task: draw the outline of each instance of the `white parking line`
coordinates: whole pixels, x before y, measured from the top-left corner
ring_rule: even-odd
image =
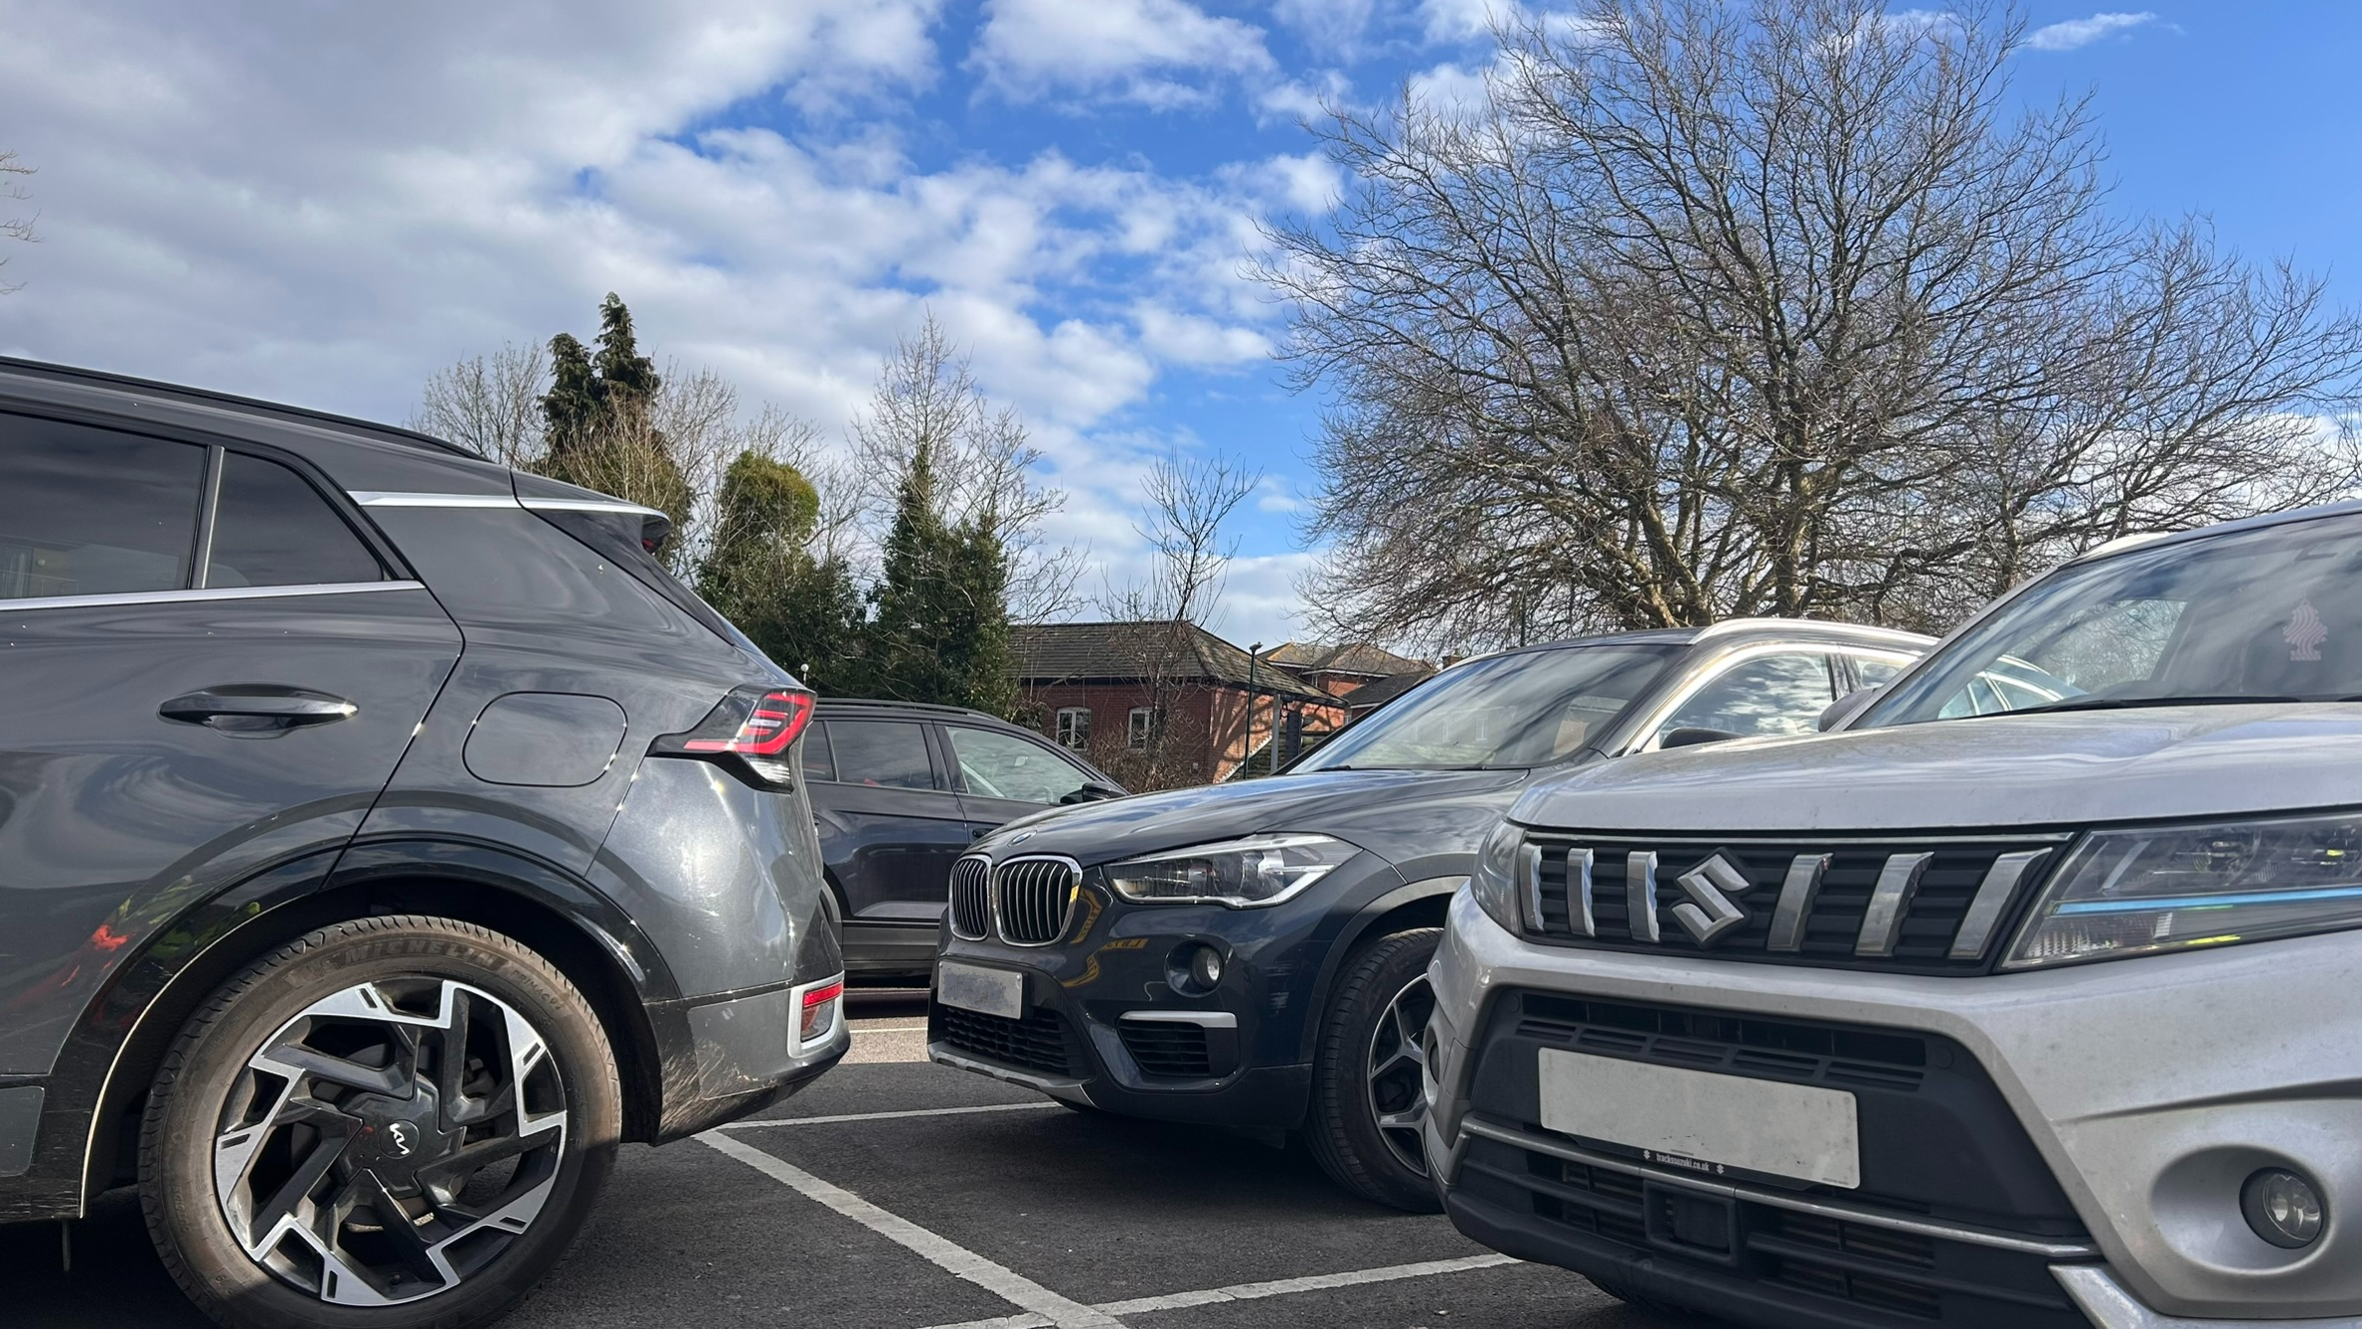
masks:
[[[983,1105],[928,1109],[901,1110],[869,1113],[736,1121],[723,1124],[717,1130],[736,1130],[775,1127],[802,1126],[986,1113],[1053,1109],[1062,1106],[1055,1102]]]
[[[1137,1315],[1225,1302],[1255,1300],[1297,1293],[1471,1271],[1519,1263],[1503,1254],[1484,1255],[1278,1280],[1103,1303],[1088,1309],[1109,1316]],[[1038,1314],[1021,1315],[933,1326],[929,1329],[1046,1329],[1054,1323]]]
[[[909,1250],[955,1276],[971,1282],[1032,1314],[1036,1323],[1061,1329],[1127,1329],[1114,1317],[1064,1297],[933,1232],[781,1160],[718,1131],[708,1131],[694,1137],[723,1154],[736,1159]]]

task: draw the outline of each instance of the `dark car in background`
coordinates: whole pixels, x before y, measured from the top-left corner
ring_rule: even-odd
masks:
[[[802,749],[802,765],[818,830],[832,907],[840,914],[847,972],[861,980],[925,982],[933,966],[951,866],[977,839],[1006,822],[1059,805],[1120,796],[1125,791],[1080,757],[1029,730],[965,708],[884,701],[824,698]]]
[[[1643,632],[1523,648],[1451,666],[1270,779],[1139,796],[1041,815],[991,833],[954,864],[928,1036],[933,1060],[1031,1086],[1072,1105],[1146,1117],[1267,1130],[1299,1130],[1330,1175],[1368,1198],[1412,1210],[1437,1208],[1418,1137],[1427,1101],[1420,1038],[1433,1003],[1425,978],[1451,895],[1467,877],[1483,837],[1535,777],[1636,752],[1748,735],[1807,732],[1839,698],[1899,673],[1929,642],[1911,634],[1806,621],[1738,620],[1707,628]]]
[[[79,1218],[99,1191],[136,1183],[162,1261],[192,1298],[223,1325],[468,1326],[498,1315],[554,1265],[580,1227],[622,1141],[671,1141],[765,1106],[843,1056],[842,968],[809,807],[792,777],[813,697],[661,568],[662,514],[491,464],[437,440],[365,422],[55,367],[0,360],[0,1220]]]

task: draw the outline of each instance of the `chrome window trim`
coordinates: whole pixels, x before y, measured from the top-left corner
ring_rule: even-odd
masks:
[[[414,580],[389,580],[372,582],[310,584],[285,586],[200,588],[150,592],[42,597],[0,601],[0,616],[18,611],[94,607],[156,605],[404,590],[424,590],[423,584]]]
[[[517,508],[522,506],[514,495],[376,491],[348,491],[348,495],[358,506],[397,508],[423,507],[428,508]]]
[[[1155,1023],[1178,1023],[1195,1025],[1209,1029],[1237,1029],[1237,1016],[1229,1012],[1173,1010],[1136,1010],[1123,1013],[1118,1019],[1122,1021],[1135,1021]]]
[[[1836,1202],[1805,1198],[1743,1184],[1707,1181],[1681,1174],[1648,1168],[1625,1160],[1494,1125],[1471,1116],[1462,1121],[1460,1130],[1518,1148],[1533,1150],[1592,1167],[1642,1177],[1656,1183],[1728,1199],[1739,1200],[1861,1224],[2063,1260],[2096,1258],[2100,1253],[2095,1245],[2037,1240],[1989,1230],[1891,1214]]]
[[[533,511],[575,511],[626,514],[647,517],[666,517],[663,512],[646,506],[615,499],[583,499],[527,497],[516,500],[519,506]]]
[[[1696,694],[1738,666],[1773,655],[1808,654],[1887,658],[1898,656],[1905,672],[1922,657],[1876,645],[1792,640],[1745,646],[1714,657],[1684,678],[1667,700],[1652,709],[1644,721],[1631,731],[1637,736],[1622,748],[1623,756],[1659,750],[1657,730]]]

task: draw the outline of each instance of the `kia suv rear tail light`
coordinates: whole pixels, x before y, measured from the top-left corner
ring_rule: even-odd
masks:
[[[796,773],[790,753],[812,717],[815,695],[802,689],[755,686],[734,690],[691,732],[660,737],[652,747],[653,754],[702,758],[730,767],[755,784],[784,786],[791,784]]]

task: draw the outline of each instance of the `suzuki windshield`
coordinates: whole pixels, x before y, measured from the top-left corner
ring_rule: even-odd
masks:
[[[1916,723],[1997,713],[2300,701],[2344,701],[2362,697],[2362,516],[2343,515],[2137,549],[2060,570],[2017,595],[1897,684],[1855,727]]]

